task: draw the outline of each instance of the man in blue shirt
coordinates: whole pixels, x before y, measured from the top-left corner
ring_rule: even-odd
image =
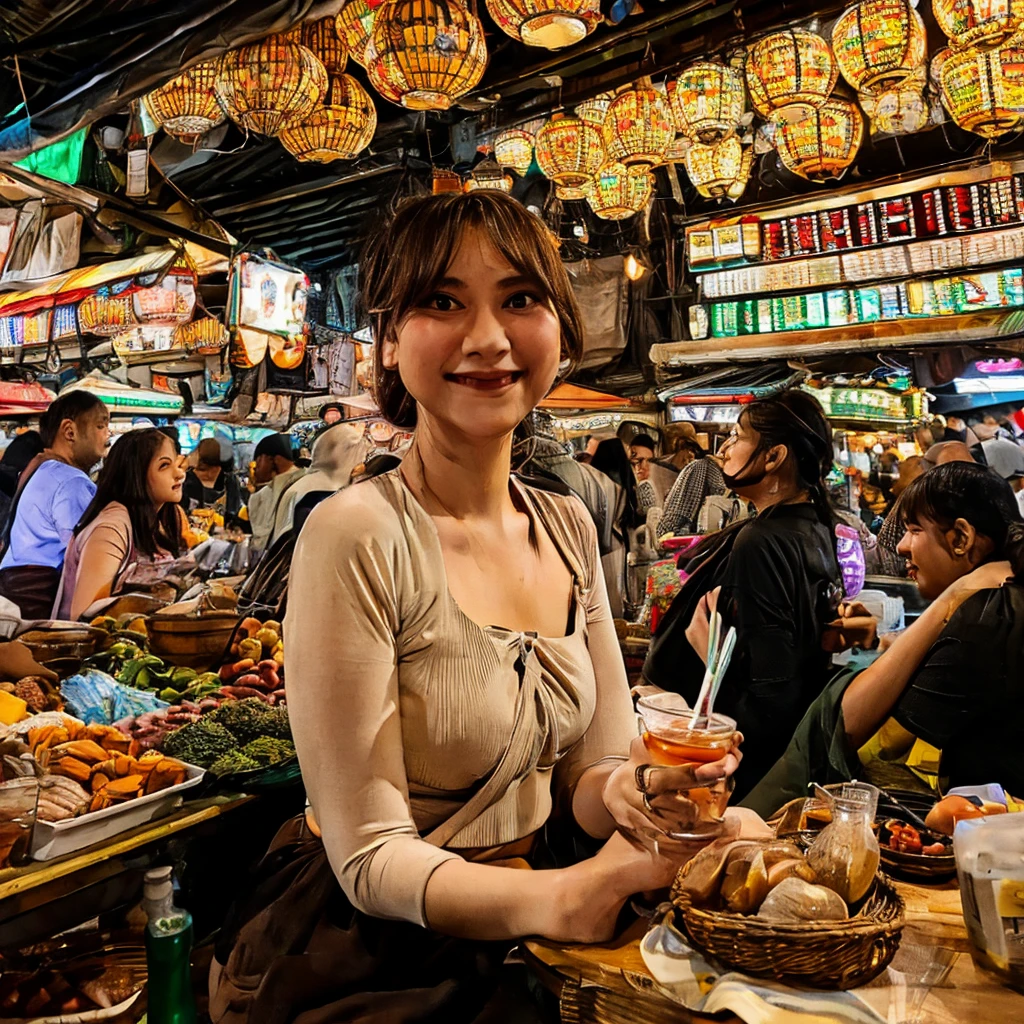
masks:
[[[0,567],[0,594],[18,605],[23,619],[49,619],[58,588],[66,548],[77,524],[96,491],[87,473],[104,456],[109,440],[109,413],[100,399],[90,392],[74,390],[55,400],[40,418],[40,431],[46,450],[27,468],[20,481],[6,547]]]

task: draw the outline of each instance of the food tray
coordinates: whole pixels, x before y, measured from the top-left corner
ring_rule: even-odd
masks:
[[[184,791],[196,786],[202,781],[206,770],[186,764],[186,780],[178,785],[107,808],[85,814],[73,819],[57,822],[36,821],[32,837],[31,858],[37,861],[47,861],[76,851],[148,822],[164,817],[181,805]]]

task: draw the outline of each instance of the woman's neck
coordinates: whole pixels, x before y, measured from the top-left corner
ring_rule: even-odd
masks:
[[[492,440],[481,442],[460,438],[454,438],[429,419],[421,417],[411,451],[402,464],[403,475],[426,500],[431,514],[446,513],[458,520],[499,518],[508,511],[511,501],[509,490],[512,440],[511,434]]]
[[[759,514],[766,509],[776,505],[802,503],[810,500],[809,492],[796,484],[783,482],[771,476],[767,476],[756,485],[740,489],[737,493],[755,506]]]

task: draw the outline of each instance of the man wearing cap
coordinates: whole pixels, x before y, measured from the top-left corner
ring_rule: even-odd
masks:
[[[1000,437],[995,437],[982,441],[980,446],[986,462],[990,469],[1009,483],[1014,491],[1022,515],[1024,515],[1024,449],[1014,442]]]
[[[257,444],[254,454],[256,484],[261,487],[251,496],[248,505],[248,515],[252,533],[251,547],[258,553],[267,547],[273,533],[280,503],[287,488],[306,471],[296,465],[291,436],[285,433],[267,435]]]

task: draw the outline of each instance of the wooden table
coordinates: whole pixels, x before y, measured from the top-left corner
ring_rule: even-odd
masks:
[[[571,946],[530,939],[520,947],[529,966],[559,998],[563,1024],[674,1024],[739,1020],[718,1015],[714,1018],[690,1012],[660,994],[641,957],[639,943],[646,930],[646,922],[638,922],[612,943],[588,946]],[[901,947],[940,946],[959,954],[943,988],[932,988],[923,1007],[923,1020],[929,1024],[963,1024],[968,1021],[1010,1023],[1024,1020],[1024,998],[1002,984],[996,976],[975,965],[970,955],[971,946],[964,925],[959,894],[955,882],[929,887],[899,882],[895,884],[906,902],[906,922]],[[879,1001],[871,1000],[885,1017],[888,996],[879,989]]]

